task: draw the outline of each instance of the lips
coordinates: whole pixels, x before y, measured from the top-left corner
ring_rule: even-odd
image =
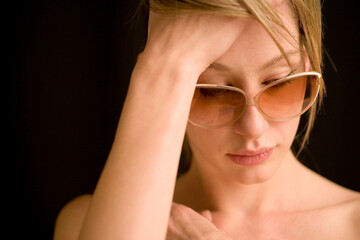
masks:
[[[235,163],[242,166],[253,166],[261,163],[268,159],[271,155],[272,153],[274,148],[261,148],[263,149],[253,150],[246,150],[235,153],[230,153],[226,155]]]

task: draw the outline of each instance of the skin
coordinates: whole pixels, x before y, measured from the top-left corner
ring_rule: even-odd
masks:
[[[93,195],[84,195],[72,201],[60,212],[56,225],[54,239],[168,239],[216,239],[220,240],[239,239],[359,239],[360,233],[357,227],[360,223],[360,207],[359,194],[336,185],[307,169],[298,162],[290,150],[299,122],[299,118],[283,122],[274,122],[263,117],[254,106],[250,106],[239,120],[223,128],[209,130],[187,124],[187,117],[196,82],[231,84],[243,89],[250,96],[254,96],[268,81],[285,76],[294,69],[298,72],[309,70],[310,64],[306,54],[301,54],[297,45],[282,41],[285,51],[299,52],[290,56],[292,67],[283,59],[265,68],[266,63],[279,56],[280,52],[262,27],[255,20],[205,15],[180,15],[176,17],[164,16],[150,12],[149,35],[145,50],[139,57],[131,78],[129,89],[111,152]],[[273,150],[271,156],[263,163],[249,167],[239,166],[231,161],[225,154],[250,149],[258,149],[270,146]],[[176,172],[185,130],[194,154],[190,170],[176,181]],[[291,19],[289,10],[282,4],[274,3],[279,13],[283,17],[288,28],[296,35],[298,31]],[[221,71],[216,66],[225,65],[229,71]]]
[[[112,148],[94,193],[91,197],[85,197],[72,201],[60,212],[55,229],[55,239],[128,239],[165,239],[172,203],[179,159],[192,97],[198,77],[208,66],[228,50],[242,29],[242,21],[236,18],[205,15],[182,15],[177,17],[155,14],[151,12],[149,20],[149,34],[145,50],[139,56],[131,77],[129,88]],[[80,207],[87,210],[81,218],[75,214]],[[71,226],[81,226],[72,230]],[[77,220],[82,222],[73,223]]]
[[[174,200],[200,212],[210,208],[212,222],[234,239],[358,239],[360,233],[355,226],[359,226],[359,194],[341,187],[314,173],[300,164],[291,151],[290,148],[297,130],[299,118],[283,122],[275,122],[265,118],[254,106],[250,106],[239,120],[222,128],[214,129],[205,129],[188,124],[187,133],[193,155],[192,164],[189,171],[177,181]],[[283,59],[270,66],[266,64],[280,54],[274,43],[260,24],[253,20],[246,23],[246,27],[227,53],[220,57],[216,62],[227,68],[209,68],[199,77],[199,83],[227,84],[241,88],[250,96],[254,96],[262,89],[263,82],[285,76],[293,69],[297,72],[310,70],[310,64],[306,54],[292,54],[290,58],[292,67]],[[272,155],[264,162],[254,166],[240,166],[231,161],[225,154],[237,152],[247,149],[259,149],[273,147]],[[296,52],[294,45],[283,43],[286,52]],[[297,29],[293,23],[287,21],[287,27],[297,36]],[[283,15],[287,16],[286,8],[279,8]],[[342,221],[336,220],[340,215]]]

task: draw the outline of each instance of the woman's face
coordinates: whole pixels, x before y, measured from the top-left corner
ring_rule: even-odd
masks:
[[[287,121],[279,122],[272,121],[264,117],[255,106],[249,106],[243,114],[240,119],[224,127],[213,129],[200,128],[189,123],[187,129],[188,138],[193,154],[193,164],[202,171],[215,177],[219,175],[232,178],[241,183],[248,184],[263,182],[271,178],[284,160],[290,153],[290,148],[296,133],[299,122],[299,117]],[[299,73],[308,69],[308,60],[304,58],[299,51],[298,44],[292,44],[286,41],[279,41],[288,55],[293,68],[290,67],[273,40],[259,23],[254,20],[247,20],[243,31],[230,49],[226,53],[202,73],[197,83],[204,83],[230,85],[243,89],[250,97],[254,97],[262,88],[266,81],[277,79],[287,76],[294,70]],[[294,23],[287,21],[286,26],[296,37],[298,30]],[[280,16],[289,16],[288,9],[279,7]]]

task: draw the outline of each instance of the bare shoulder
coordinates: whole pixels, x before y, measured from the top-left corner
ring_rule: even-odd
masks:
[[[360,239],[360,197],[360,193],[356,192],[354,192],[354,197],[348,202],[350,214],[349,223],[351,226],[352,230],[353,230],[356,237],[356,239]]]
[[[302,239],[360,239],[360,210],[360,193],[347,188],[340,185],[311,170],[303,165],[298,165],[302,168],[299,172],[299,180],[294,193],[294,201],[299,208],[299,226],[303,227],[303,233],[306,234]]]
[[[318,177],[318,181],[314,181],[313,196],[317,196],[318,206],[315,211],[319,217],[319,221],[328,226],[327,232],[333,235],[328,239],[336,238],[333,236],[344,237],[343,239],[360,239],[360,193],[339,185],[323,177]]]
[[[344,204],[347,205],[352,204],[356,205],[360,198],[360,192],[355,191],[342,186],[307,168],[307,167],[302,166],[303,170],[302,179],[301,183],[305,190],[305,194],[308,196],[315,196],[310,199],[312,207],[319,208],[330,206],[340,205]]]
[[[56,220],[55,231],[54,236],[54,240],[74,240],[78,239],[78,236],[80,232],[82,224],[90,204],[92,196],[88,194],[82,195],[74,199],[64,206],[60,212]]]
[[[360,239],[360,193],[346,189],[345,188],[344,193],[348,196],[343,201],[339,201],[339,203],[332,206],[324,209],[324,217],[329,217],[328,221],[334,223],[328,226],[332,226],[332,231],[336,232],[341,234],[342,237],[346,237],[343,239]]]

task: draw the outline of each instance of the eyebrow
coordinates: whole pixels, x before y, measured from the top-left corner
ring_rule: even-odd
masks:
[[[260,67],[259,70],[263,70],[271,67],[275,65],[280,61],[286,58],[285,57],[283,54],[281,54],[272,58]],[[208,69],[213,69],[220,72],[229,72],[233,69],[230,66],[216,62],[213,62],[213,63],[209,65]],[[289,57],[294,55],[299,54],[299,51],[294,51],[288,51],[284,53],[288,56],[290,56]]]
[[[224,72],[230,72],[232,70],[229,66],[215,62],[214,62],[207,68],[209,69],[213,69],[217,71]]]
[[[281,54],[272,58],[260,67],[259,70],[264,70],[271,67],[275,65],[280,61],[286,58],[285,57],[283,54]],[[285,52],[286,56],[290,57],[294,55],[299,54],[299,51],[297,51],[291,50],[293,51],[289,51]]]

